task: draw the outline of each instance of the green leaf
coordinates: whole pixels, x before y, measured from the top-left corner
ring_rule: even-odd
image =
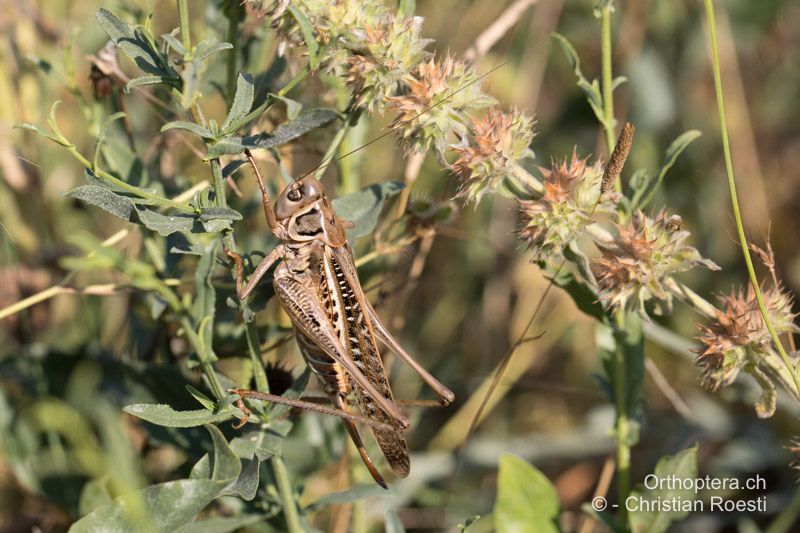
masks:
[[[81,491],[79,503],[79,511],[82,516],[102,506],[111,503],[112,499],[108,489],[108,478],[104,477],[90,480],[86,483]]]
[[[201,426],[202,425],[225,420],[231,417],[231,408],[223,409],[217,412],[205,409],[186,411],[177,411],[168,405],[160,404],[133,404],[122,408],[125,412],[146,421],[160,426],[181,428]]]
[[[127,115],[123,112],[117,112],[108,117],[103,123],[101,127],[95,143],[93,159],[93,168],[96,169],[99,167],[99,157],[109,128],[116,120],[120,120]]]
[[[100,208],[113,215],[127,221],[135,221],[132,214],[136,211],[134,203],[129,198],[120,195],[104,187],[93,185],[83,185],[64,193],[64,197],[75,198]]]
[[[30,123],[24,122],[14,123],[14,129],[19,129],[31,131],[38,135],[46,138],[62,146],[69,146],[70,144],[64,141],[55,135],[51,133],[46,131],[38,125]]]
[[[128,92],[133,89],[138,87],[161,84],[170,85],[175,86],[175,79],[170,77],[155,75],[145,75],[131,79],[125,86],[125,91]]]
[[[500,459],[498,479],[498,491],[494,509],[495,526],[499,533],[512,532],[526,532],[537,533],[558,532],[559,504],[555,490],[551,483],[541,472],[521,458],[510,454],[503,454]]]
[[[118,177],[125,183],[141,185],[148,183],[148,175],[146,166],[136,153],[130,149],[127,143],[118,138],[113,137],[104,142],[102,148],[102,155],[110,173]],[[96,184],[127,195],[131,194],[118,186],[105,181],[94,175],[87,169],[85,172],[87,181],[91,184]],[[148,204],[150,200],[136,199],[136,203]],[[158,195],[158,190],[147,191]]]
[[[229,133],[234,131],[243,125],[242,119],[247,116],[252,107],[254,96],[254,83],[251,74],[243,74],[239,73],[237,80],[237,86],[235,96],[229,112],[225,120],[222,125],[223,132]]]
[[[566,37],[558,33],[551,34],[556,40],[562,49],[566,57],[570,64],[577,79],[577,85],[584,93],[596,117],[601,124],[605,124],[602,98],[599,84],[596,79],[590,83],[584,76],[581,70],[579,57],[575,49]]]
[[[145,227],[157,232],[163,236],[167,236],[173,233],[180,232],[192,232],[196,219],[193,215],[183,214],[164,215],[148,209],[140,208],[136,205],[135,208],[139,219]]]
[[[196,400],[208,410],[213,410],[216,406],[214,401],[209,398],[209,397],[192,386],[186,383],[185,388],[193,397]]]
[[[173,121],[163,125],[161,128],[162,132],[174,129],[181,129],[192,133],[204,139],[214,139],[215,137],[213,133],[208,129],[194,122],[182,121]]]
[[[262,133],[246,137],[230,136],[223,139],[212,145],[208,150],[205,159],[210,159],[224,155],[232,155],[241,153],[246,149],[266,149],[279,146],[297,138],[313,130],[328,125],[340,116],[335,110],[328,108],[314,108],[302,112],[295,120],[277,127],[272,133]]]
[[[265,520],[265,516],[249,514],[240,516],[224,517],[219,516],[195,521],[182,527],[175,531],[175,533],[228,533],[236,531],[247,526],[256,524]]]
[[[328,494],[322,497],[305,507],[304,512],[314,512],[329,506],[354,502],[368,497],[392,494],[392,492],[386,490],[374,483],[368,484],[359,484],[345,490]]]
[[[110,504],[100,507],[73,524],[69,531],[71,533],[134,533],[140,531],[147,531],[168,533],[187,523],[210,503],[217,495],[221,489],[220,483],[206,478],[196,480],[179,480],[150,486],[138,492],[118,498]]]
[[[203,40],[195,46],[194,56],[199,61],[204,61],[214,54],[221,51],[233,49],[233,44],[226,42],[215,42],[208,40]]]
[[[352,241],[362,236],[370,234],[376,225],[384,200],[399,193],[404,187],[403,182],[389,181],[372,185],[350,194],[333,200],[332,205],[338,217],[354,222],[355,226],[347,231],[348,239]]]
[[[198,219],[202,222],[205,222],[213,220],[224,220],[235,221],[243,219],[241,213],[231,208],[225,207],[207,207],[202,209]]]
[[[96,12],[96,17],[100,26],[117,46],[124,53],[142,70],[148,74],[174,78],[174,72],[166,67],[166,62],[152,44],[152,36],[145,33],[142,27],[137,28],[120,19],[106,9],[101,9]]]
[[[282,96],[275,94],[269,94],[270,98],[281,102],[285,105],[286,109],[287,117],[289,121],[295,120],[299,115],[302,110],[303,106],[302,104],[292,99]]]
[[[175,28],[171,33],[167,34],[162,34],[161,37],[169,47],[182,56],[186,54],[186,50],[181,41],[177,37],[178,32],[179,34],[179,29]]]
[[[288,10],[297,22],[305,42],[309,57],[309,66],[312,70],[316,69],[319,63],[319,52],[320,48],[315,36],[314,31],[310,22],[302,11],[294,5],[289,5]]]
[[[695,140],[701,136],[701,132],[697,130],[689,130],[682,134],[672,142],[666,151],[664,160],[655,180],[650,182],[646,192],[640,194],[645,198],[639,202],[635,195],[632,201],[632,210],[645,208],[649,203],[660,186],[667,173],[672,167],[682,152]]]
[[[255,497],[259,486],[260,478],[260,465],[261,461],[258,457],[252,459],[244,460],[240,474],[236,481],[225,490],[225,494],[236,495],[247,501],[252,501]]]
[[[212,436],[213,444],[214,448],[212,457],[211,474],[211,479],[227,484],[237,478],[241,471],[241,462],[229,445],[221,431],[215,426],[211,424],[205,424],[206,428]]]
[[[689,509],[684,510],[680,509],[667,511],[660,510],[648,511],[634,510],[645,506],[638,503],[663,502],[674,501],[689,505],[696,499],[697,495],[692,487],[684,489],[679,484],[667,482],[672,479],[683,480],[694,480],[697,476],[697,446],[695,445],[672,456],[665,456],[658,461],[653,475],[646,478],[648,484],[652,489],[640,484],[631,493],[628,500],[632,505],[628,505],[629,513],[629,523],[631,530],[636,533],[660,533],[666,531],[673,522],[684,519],[689,513]]]

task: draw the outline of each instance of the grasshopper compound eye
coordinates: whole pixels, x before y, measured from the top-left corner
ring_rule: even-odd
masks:
[[[300,190],[300,187],[292,189],[287,193],[287,198],[290,200],[295,202],[300,200],[302,196],[302,194]]]

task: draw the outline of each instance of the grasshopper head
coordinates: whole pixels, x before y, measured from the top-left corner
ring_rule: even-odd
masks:
[[[325,196],[325,192],[322,183],[317,180],[312,176],[308,176],[300,180],[295,181],[287,186],[278,197],[275,203],[275,214],[277,219],[282,221],[290,218]]]
[[[283,224],[292,240],[300,242],[321,239],[328,245],[337,247],[346,244],[346,238],[343,227],[337,219],[325,193],[323,185],[311,175],[290,184],[284,189],[275,202],[275,216]]]

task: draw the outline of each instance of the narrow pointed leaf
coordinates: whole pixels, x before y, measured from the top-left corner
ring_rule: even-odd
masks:
[[[254,84],[252,76],[248,74],[243,74],[239,73],[237,81],[237,86],[235,96],[230,110],[225,120],[222,125],[222,130],[225,132],[235,131],[240,125],[239,121],[248,114],[252,107],[254,96]]]
[[[205,409],[186,411],[177,411],[168,405],[160,404],[134,404],[124,407],[123,411],[146,421],[160,426],[181,428],[201,426],[202,425],[227,419],[231,417],[231,412],[228,408],[215,412]]]

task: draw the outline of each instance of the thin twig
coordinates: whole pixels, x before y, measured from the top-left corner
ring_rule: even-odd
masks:
[[[687,421],[694,422],[697,420],[689,407],[681,397],[679,393],[674,389],[655,363],[650,358],[645,358],[645,367],[648,373],[651,377],[656,385],[677,412]]]
[[[484,30],[475,40],[473,44],[464,54],[464,59],[468,61],[473,62],[488,52],[520,19],[525,13],[527,9],[537,4],[539,0],[517,0],[495,19],[493,23]]]

